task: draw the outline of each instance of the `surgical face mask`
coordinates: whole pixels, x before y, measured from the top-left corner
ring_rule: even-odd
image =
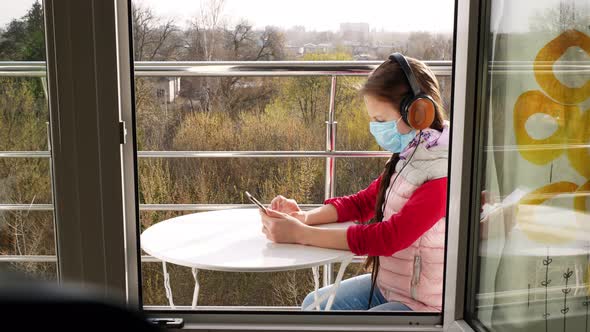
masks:
[[[408,145],[415,136],[415,131],[413,130],[406,134],[399,134],[397,127],[397,123],[401,120],[401,116],[398,120],[385,122],[370,122],[370,131],[375,138],[378,144],[384,149],[394,153],[399,153]]]

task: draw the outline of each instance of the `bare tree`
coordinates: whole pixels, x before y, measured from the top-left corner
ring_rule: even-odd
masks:
[[[200,7],[200,16],[198,16],[193,24],[197,28],[197,32],[200,28],[202,30],[203,44],[205,60],[211,61],[214,55],[218,31],[222,22],[221,18],[225,0],[210,0]]]
[[[280,30],[275,27],[267,26],[260,36],[260,47],[258,51],[254,60],[281,60],[284,56],[284,49],[285,39],[283,34]]]
[[[182,46],[178,41],[171,43],[173,35],[179,31],[175,24],[174,19],[161,20],[161,18],[154,16],[153,11],[148,7],[139,6],[135,4],[132,8],[134,54],[135,60],[140,61],[167,60],[174,56],[175,51]]]
[[[250,47],[255,41],[256,36],[252,26],[246,20],[242,20],[234,26],[233,30],[225,30],[225,47],[228,53],[228,58],[235,60],[243,60],[243,57],[248,55],[249,51],[244,53],[244,49]]]

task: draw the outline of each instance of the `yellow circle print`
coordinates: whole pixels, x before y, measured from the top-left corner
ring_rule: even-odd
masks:
[[[531,91],[527,91],[520,95],[515,103],[513,116],[516,141],[520,153],[524,158],[532,163],[539,165],[543,165],[553,160],[563,153],[564,149],[564,145],[567,141],[567,135],[566,124],[570,123],[579,113],[579,108],[576,106],[569,106],[560,104],[555,102],[536,89]],[[535,139],[528,133],[525,126],[528,119],[533,115],[538,113],[549,115],[557,124],[557,130],[550,136],[543,139]]]
[[[546,44],[538,53],[534,62],[534,71],[537,82],[548,95],[561,103],[572,104],[580,103],[590,97],[590,80],[580,87],[569,87],[560,82],[553,72],[553,65],[565,52],[570,47],[577,46],[584,50],[586,53],[590,54],[590,38],[585,34],[576,30],[567,30]]]
[[[568,125],[568,138],[569,146],[567,152],[571,166],[581,175],[587,179],[590,179],[590,109],[589,109],[582,113],[578,112],[578,116],[574,119],[572,119]]]

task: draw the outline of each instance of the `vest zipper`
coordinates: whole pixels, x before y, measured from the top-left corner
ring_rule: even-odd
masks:
[[[417,255],[414,257],[413,274],[413,275],[411,283],[411,295],[414,300],[417,300],[417,293],[416,295],[417,288],[418,282],[419,284],[421,269],[421,257]]]

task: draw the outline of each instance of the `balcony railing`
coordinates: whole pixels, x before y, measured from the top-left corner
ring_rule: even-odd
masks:
[[[284,158],[298,157],[325,158],[325,198],[333,197],[335,185],[335,159],[342,157],[350,158],[389,157],[390,152],[370,151],[336,151],[335,96],[338,76],[366,76],[382,62],[378,61],[270,61],[248,62],[214,61],[210,62],[135,62],[135,77],[183,77],[190,76],[213,77],[251,77],[262,76],[266,77],[289,76],[325,76],[331,78],[329,107],[326,125],[325,151],[137,151],[138,158]],[[36,77],[41,79],[46,90],[46,62],[0,62],[0,77]],[[139,209],[145,211],[163,210],[186,211],[202,211],[249,207],[255,207],[249,204],[140,204]],[[51,151],[0,151],[0,158],[51,158]],[[57,262],[56,256],[28,256],[6,255],[0,257],[0,262]],[[53,204],[0,204],[0,210],[30,210],[53,211]],[[451,76],[451,61],[425,61],[436,76]],[[323,282],[326,286],[332,282],[332,265],[326,265],[323,270]],[[142,262],[160,262],[156,258],[149,256],[142,256]],[[303,204],[302,209],[315,208],[320,204]],[[363,257],[357,257],[353,262],[362,262]]]

